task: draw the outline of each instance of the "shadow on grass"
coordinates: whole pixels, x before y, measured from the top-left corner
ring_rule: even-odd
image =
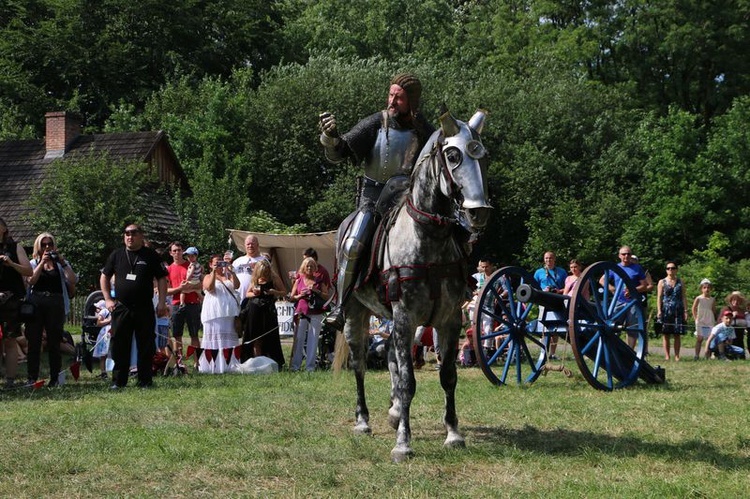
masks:
[[[737,454],[705,441],[691,440],[679,443],[652,442],[633,435],[616,436],[591,432],[565,429],[543,430],[528,425],[521,429],[479,426],[463,427],[464,434],[479,443],[486,442],[501,452],[508,447],[530,452],[549,455],[586,456],[608,454],[617,457],[634,457],[640,455],[646,455],[677,462],[690,461],[708,463],[723,470],[750,469],[750,462]]]

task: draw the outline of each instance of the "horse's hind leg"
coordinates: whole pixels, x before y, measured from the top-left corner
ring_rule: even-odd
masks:
[[[447,436],[443,446],[456,448],[465,446],[464,438],[458,430],[458,421],[455,403],[455,390],[457,383],[457,375],[455,359],[457,351],[458,331],[457,326],[452,327],[448,326],[445,331],[438,329],[440,349],[441,349],[443,360],[440,370],[440,382],[445,394],[445,411],[443,421],[447,432]]]
[[[355,376],[357,391],[357,399],[355,411],[355,423],[354,432],[357,434],[371,434],[371,429],[369,426],[369,411],[366,403],[365,388],[366,349],[367,323],[368,317],[363,310],[347,310],[347,318],[344,330],[345,335],[351,351],[351,366],[354,372]]]
[[[390,350],[394,353],[389,355],[389,368],[391,373],[392,389],[391,395],[392,403],[389,413],[389,421],[393,427],[396,422],[397,438],[396,445],[391,452],[391,456],[394,462],[401,462],[413,456],[414,452],[411,446],[410,413],[410,407],[416,388],[411,355],[411,348],[414,331],[407,319],[394,313],[394,330],[391,338],[393,342]]]

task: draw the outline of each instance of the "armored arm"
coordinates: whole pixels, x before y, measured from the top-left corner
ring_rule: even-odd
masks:
[[[329,112],[323,112],[319,118],[319,125],[321,132],[320,141],[324,148],[324,153],[329,162],[336,164],[343,161],[345,157],[341,140],[338,131],[335,116]]]
[[[324,148],[326,158],[335,165],[350,157],[356,165],[361,163],[367,155],[371,153],[379,130],[381,126],[381,113],[377,112],[361,121],[346,133],[340,136],[336,123],[335,116],[327,112],[320,115],[320,126],[321,132],[320,141]]]

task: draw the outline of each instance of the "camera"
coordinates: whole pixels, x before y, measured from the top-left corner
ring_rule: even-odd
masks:
[[[50,259],[54,262],[57,263],[59,262],[59,256],[57,252],[55,251],[50,251],[49,254]]]
[[[229,265],[229,263],[225,261],[220,261],[219,263],[218,261],[217,267],[222,268],[228,267]]]

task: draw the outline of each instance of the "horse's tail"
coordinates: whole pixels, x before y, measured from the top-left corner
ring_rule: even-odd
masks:
[[[334,357],[332,363],[332,369],[334,373],[340,373],[344,367],[349,357],[350,349],[343,333],[339,331],[337,331],[334,350]]]

